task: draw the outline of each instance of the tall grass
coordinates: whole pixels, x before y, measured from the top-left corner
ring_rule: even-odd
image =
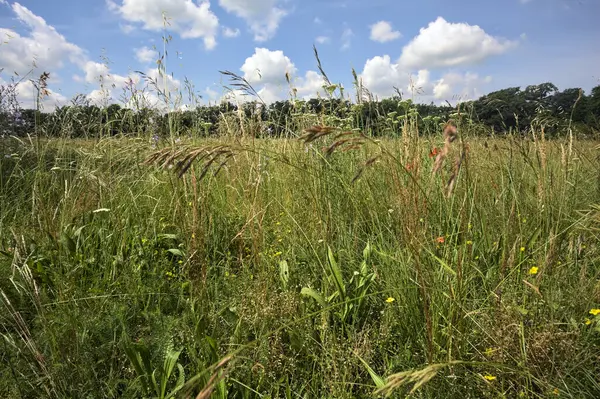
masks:
[[[0,140],[0,335],[0,393],[7,398],[49,397],[343,398],[415,395],[422,398],[457,397],[600,397],[598,346],[600,342],[599,231],[600,162],[597,144],[572,138],[546,141],[542,124],[534,127],[529,137],[472,138],[473,127],[459,110],[444,129],[435,122],[428,129],[438,133],[427,139],[419,134],[416,113],[407,101],[405,115],[387,115],[396,138],[378,140],[348,127],[348,121],[308,113],[296,114],[290,123],[288,139],[259,139],[260,121],[241,112],[221,116],[221,139],[178,137],[176,113],[169,116],[168,142],[148,140],[147,131],[136,138],[105,137],[98,140],[44,139],[40,134],[27,138],[8,137]],[[170,39],[165,36],[160,66],[166,107],[171,108],[182,98],[167,94],[166,45]],[[342,87],[329,81],[314,50],[329,96],[344,96]],[[358,106],[368,106],[368,95],[357,77]],[[244,90],[257,92],[237,75],[223,72]],[[79,122],[76,115],[65,115],[58,125]],[[132,101],[141,94],[130,87]]]
[[[422,374],[435,380],[419,386],[415,394],[423,397],[543,396],[596,397],[598,394],[598,319],[589,311],[598,307],[598,161],[589,142],[468,139],[469,154],[461,158],[461,147],[453,141],[437,173],[431,152],[443,139],[411,145],[406,157],[402,140],[341,142],[335,130],[320,137],[288,140],[184,141],[179,148],[155,149],[139,139],[105,139],[98,142],[61,140],[35,142],[5,139],[0,160],[1,323],[3,343],[0,391],[4,397],[167,397],[169,392],[197,396],[203,389],[216,397],[368,397],[379,387],[382,391],[413,389],[398,382],[417,381]],[[454,190],[449,193],[448,178],[457,173]],[[398,372],[418,377],[416,380],[394,378]],[[228,361],[215,371],[211,368],[227,357]],[[458,170],[453,163],[456,158],[464,159]]]

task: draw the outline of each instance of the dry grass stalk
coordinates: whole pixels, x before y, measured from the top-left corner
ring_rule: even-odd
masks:
[[[451,150],[452,144],[458,137],[456,124],[453,120],[449,120],[446,125],[443,132],[444,138],[444,145],[441,151],[438,151],[432,171],[433,175],[440,172]],[[452,173],[446,184],[445,191],[446,197],[450,197],[454,189],[460,169],[468,154],[469,146],[464,143],[461,152],[454,162]]]
[[[220,371],[220,369],[224,368],[229,362],[232,358],[232,356],[226,356],[215,366],[214,371],[207,383],[205,387],[199,393],[196,397],[196,399],[209,399],[213,393],[215,386],[227,375],[227,370]]]
[[[218,173],[234,155],[233,149],[226,145],[217,145],[215,146],[208,146],[197,148],[186,148],[174,151],[169,148],[163,149],[151,154],[143,163],[149,165],[155,163],[159,164],[159,168],[174,168],[180,178],[187,172],[195,161],[200,161],[205,159],[201,172],[198,178],[199,181],[206,175],[212,165],[219,160],[218,166],[213,173],[215,177]]]
[[[468,145],[464,144],[460,155],[457,159],[454,165],[452,174],[448,181],[445,189],[446,191],[446,197],[450,197],[453,191],[456,181],[458,175],[460,171],[462,164],[466,158],[469,149]]]
[[[375,163],[380,157],[379,155],[378,155],[367,160],[363,165],[357,172],[353,178],[351,182],[351,184],[352,184],[361,177],[365,169],[369,167]]]
[[[454,362],[443,364],[432,364],[420,370],[410,370],[391,375],[388,377],[385,385],[375,391],[375,395],[384,395],[386,398],[390,396],[398,389],[409,384],[414,384],[409,394],[412,394],[429,381],[436,376],[441,369],[455,363]]]
[[[334,153],[336,149],[340,149],[342,152],[359,149],[365,142],[366,138],[362,132],[343,131],[333,137],[334,142],[329,145],[330,146],[323,147],[323,151],[326,157],[330,157]],[[339,129],[327,126],[316,125],[309,128],[305,129],[306,133],[298,138],[306,144],[310,143],[318,139],[330,135]]]
[[[538,176],[537,186],[538,196],[538,205],[539,209],[543,209],[543,206],[546,195],[545,189],[546,185],[547,169],[547,156],[544,126],[541,126],[540,136],[539,140],[537,136],[534,131],[533,134],[534,144],[537,150],[538,154],[538,162],[541,170]]]
[[[320,126],[316,125],[309,128],[305,129],[305,134],[299,137],[299,140],[304,141],[305,145],[306,144],[310,143],[321,137],[323,137],[332,133],[337,129],[329,126]]]
[[[451,119],[446,125],[443,132],[444,138],[444,146],[440,152],[438,153],[434,163],[432,174],[438,173],[450,151],[451,147],[451,143],[454,142],[457,137],[457,129],[456,124]]]

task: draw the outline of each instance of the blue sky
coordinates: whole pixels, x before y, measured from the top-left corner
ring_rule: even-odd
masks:
[[[6,84],[15,71],[22,76],[30,70],[35,58],[38,76],[42,69],[51,73],[49,107],[56,103],[63,104],[79,92],[99,102],[117,98],[130,77],[142,88],[137,69],[156,77],[156,48],[162,53],[162,10],[170,18],[167,69],[173,76],[166,85],[173,90],[182,89],[186,76],[206,102],[219,101],[224,94],[219,70],[230,70],[246,77],[267,102],[289,97],[284,73],[290,72],[299,97],[315,96],[323,84],[318,72],[311,45],[316,44],[325,70],[332,82],[341,84],[352,94],[351,67],[361,76],[364,85],[379,97],[391,96],[395,85],[408,97],[427,102],[476,98],[488,92],[510,86],[523,86],[551,81],[560,88],[581,87],[588,91],[600,83],[600,26],[597,22],[600,6],[598,0],[506,0],[502,2],[475,0],[433,0],[420,2],[337,0],[114,0],[102,1],[80,0],[22,0],[18,2],[0,0],[0,68],[6,68],[0,77]],[[33,89],[25,80],[18,89],[23,102],[31,101]],[[110,61],[107,67],[102,54]],[[148,93],[149,101],[157,99]]]

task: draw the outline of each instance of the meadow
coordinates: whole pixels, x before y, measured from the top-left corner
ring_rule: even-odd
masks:
[[[600,398],[600,203],[600,165],[598,142],[567,135],[547,141],[542,128],[523,135],[482,138],[458,122],[458,134],[406,135],[400,138],[378,138],[326,126],[317,119],[307,122],[294,138],[255,138],[234,127],[219,138],[104,137],[97,140],[8,136],[0,140],[0,395],[5,398],[178,398],[356,398],[379,397],[458,398]]]

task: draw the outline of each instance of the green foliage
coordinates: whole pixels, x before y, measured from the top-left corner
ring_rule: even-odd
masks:
[[[185,381],[185,373],[182,365],[177,362],[180,355],[181,351],[168,350],[164,355],[164,360],[161,366],[156,368],[152,365],[151,358],[148,348],[142,343],[134,343],[130,342],[125,345],[124,350],[126,354],[137,374],[145,395],[153,395],[150,397],[161,399],[166,399],[173,398],[184,385]],[[178,370],[178,376],[174,383],[169,383],[176,366]]]
[[[527,141],[514,134],[503,138],[476,139],[479,127],[466,104],[456,116],[460,137],[449,145],[447,157],[437,173],[431,173],[436,160],[432,149],[444,146],[442,136],[418,137],[419,106],[399,98],[386,104],[402,108],[385,114],[389,129],[406,123],[412,140],[361,138],[361,145],[346,152],[337,134],[344,129],[321,129],[306,142],[292,139],[257,139],[241,135],[217,140],[209,138],[183,139],[178,147],[131,138],[29,140],[11,137],[0,141],[0,396],[10,398],[64,398],[212,397],[371,398],[376,390],[396,397],[412,391],[421,398],[508,397],[598,397],[600,303],[598,299],[599,261],[598,144],[589,140],[544,139],[541,117]],[[210,157],[189,158],[203,149],[226,148],[232,155],[218,173],[206,173]],[[292,119],[297,124],[313,125],[309,111]],[[159,153],[174,161],[144,164],[144,160]],[[439,134],[441,119],[426,119],[430,132]],[[456,174],[455,190],[448,196],[446,186],[451,174]],[[469,150],[457,173],[456,158],[466,146]]]

